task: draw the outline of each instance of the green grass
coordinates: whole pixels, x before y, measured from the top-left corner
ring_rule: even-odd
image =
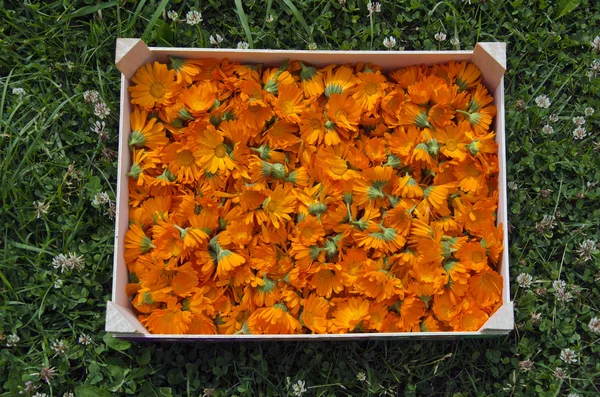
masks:
[[[113,395],[174,396],[230,395],[259,396],[292,394],[292,385],[303,379],[308,396],[431,396],[600,395],[600,335],[589,330],[590,319],[600,316],[600,257],[597,249],[583,262],[580,246],[586,239],[599,242],[600,204],[600,78],[587,76],[592,62],[600,57],[589,43],[600,34],[600,3],[592,0],[530,1],[382,1],[382,11],[369,18],[366,1],[347,1],[344,7],[336,0],[292,1],[120,1],[63,1],[34,2],[0,1],[0,226],[0,396],[35,395],[62,396],[69,391],[80,397]],[[149,45],[190,47],[217,33],[226,38],[220,47],[235,47],[240,40],[252,43],[254,48],[383,49],[383,37],[394,36],[404,49],[471,49],[478,40],[508,42],[508,69],[505,80],[508,164],[510,222],[511,285],[516,307],[516,330],[504,338],[450,341],[172,344],[131,344],[103,334],[105,302],[110,298],[114,228],[107,203],[92,203],[98,193],[105,192],[114,202],[120,75],[113,63],[116,37],[144,37]],[[83,96],[86,90],[96,90],[111,112],[105,120],[107,139],[100,139],[92,129],[98,118]],[[52,267],[52,259],[60,253],[80,256],[86,261],[83,270],[61,272]],[[182,21],[191,8],[202,12],[204,22],[194,27],[169,19],[165,12],[175,10]],[[575,141],[573,117],[583,115],[588,106],[597,111],[586,119],[587,137]],[[561,304],[552,283],[564,279],[573,295],[571,301]],[[577,352],[577,363],[566,364],[559,356],[565,347]],[[531,287],[519,287],[515,278],[523,272],[534,276]],[[544,94],[552,100],[549,109],[536,107],[535,97]],[[44,366],[55,369],[48,384],[38,375]],[[33,202],[49,206],[37,219]],[[446,32],[449,40],[436,42],[435,33]],[[525,371],[519,363],[530,359],[533,369]],[[88,346],[78,342],[83,333],[92,339]],[[551,124],[554,134],[543,135],[542,126]],[[541,222],[545,215],[554,216],[555,225]],[[563,380],[556,376],[556,366],[567,371]],[[28,381],[38,389],[30,393],[24,390]],[[69,348],[57,354],[59,340]],[[12,91],[22,87],[23,97]],[[551,113],[559,118],[549,122]]]

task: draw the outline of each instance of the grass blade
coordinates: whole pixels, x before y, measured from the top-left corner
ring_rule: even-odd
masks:
[[[133,15],[130,20],[129,24],[128,24],[127,28],[128,32],[133,26],[137,20],[142,9],[146,2],[146,0],[141,0],[138,4],[135,10]]]
[[[282,0],[285,4],[292,14],[298,21],[302,26],[306,33],[309,40],[310,41],[312,41],[312,32],[310,28],[302,15],[291,0]]]
[[[115,6],[118,6],[119,2],[115,0],[107,2],[98,4],[91,6],[86,6],[79,9],[68,15],[64,18],[59,18],[56,22],[63,23],[67,22],[72,19],[87,15],[92,14],[98,11]]]
[[[147,40],[149,35],[157,21],[169,2],[169,0],[162,0],[156,9],[154,13],[148,23],[144,32],[141,37],[142,40],[145,41]]]
[[[248,23],[247,17],[243,9],[242,5],[241,0],[235,0],[236,9],[240,22],[241,23],[247,38],[250,48],[254,48],[254,44]]]

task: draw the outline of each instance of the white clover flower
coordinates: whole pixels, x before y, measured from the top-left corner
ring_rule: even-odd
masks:
[[[553,127],[548,124],[547,124],[542,127],[542,133],[546,135],[549,135],[553,133],[554,131]]]
[[[374,2],[369,2],[367,5],[367,9],[369,12],[368,16],[371,17],[374,12],[380,13],[381,11],[381,4],[378,2],[372,3]]]
[[[55,357],[59,355],[66,355],[69,348],[67,344],[63,340],[59,340],[57,341],[53,341],[51,345],[51,350],[55,352],[54,358]]]
[[[50,381],[55,377],[56,373],[56,369],[53,367],[48,367],[47,368],[45,364],[42,364],[40,371],[41,372],[29,374],[32,376],[39,376],[40,379],[44,381],[48,384],[50,384]]]
[[[314,42],[308,44],[308,48],[310,51],[314,51],[318,49],[318,47],[316,43]]]
[[[105,119],[110,113],[111,112],[107,105],[104,102],[100,101],[95,103],[94,108],[94,113],[97,117],[101,119]]]
[[[588,117],[593,115],[594,113],[594,108],[590,107],[587,107],[584,111],[585,116],[589,116]]]
[[[111,204],[110,202],[106,211],[106,215],[108,216],[110,220],[114,220],[116,215],[116,206],[112,201]]]
[[[547,108],[551,105],[551,101],[550,100],[546,95],[539,95],[539,96],[535,98],[535,102],[538,107],[543,108]]]
[[[38,219],[43,215],[48,213],[49,208],[50,204],[48,203],[44,203],[40,201],[34,201],[33,204],[36,214],[36,219]]]
[[[88,90],[83,93],[83,97],[85,102],[90,103],[95,103],[99,101],[100,97],[99,93],[97,91],[93,90]]]
[[[34,397],[47,397],[49,396],[45,393],[41,392],[36,392],[36,393],[31,396]]]
[[[593,78],[600,76],[600,59],[596,59],[590,64],[590,68],[587,74],[590,79]]]
[[[541,313],[532,313],[531,318],[531,322],[534,324],[538,323],[540,321],[541,317]]]
[[[266,18],[266,22],[269,23],[275,22],[274,21],[275,19],[273,15],[272,14],[268,14],[270,15]]]
[[[20,340],[19,336],[13,333],[13,334],[6,336],[6,346],[9,347],[13,347],[17,345],[17,344]]]
[[[391,50],[392,49],[396,46],[396,39],[393,37],[392,36],[384,38],[383,43],[383,45],[387,48]]]
[[[174,21],[178,20],[179,16],[177,12],[173,10],[171,10],[167,12],[167,14],[168,18]]]
[[[567,286],[564,280],[557,280],[553,282],[554,294],[557,300],[557,301],[565,303],[570,301],[573,300],[573,295],[571,291],[567,290]]]
[[[551,114],[549,117],[549,121],[554,123],[558,121],[559,120],[559,116],[556,114]]]
[[[446,40],[447,36],[445,33],[441,32],[437,32],[434,36],[434,37],[437,41],[441,42]]]
[[[577,125],[577,126],[581,126],[585,124],[586,121],[584,117],[582,116],[577,116],[572,119],[573,123]]]
[[[39,388],[39,386],[35,384],[31,381],[26,381],[28,382],[25,382],[23,390],[19,391],[19,394],[23,394],[32,395],[35,391],[35,390]]]
[[[100,141],[105,141],[109,139],[108,131],[105,130],[106,124],[104,121],[99,121],[97,120],[91,128],[91,131],[96,133]]]
[[[542,232],[553,229],[556,225],[555,217],[551,215],[544,215],[543,219],[541,221],[537,222],[536,223],[536,230],[541,233]]]
[[[365,373],[364,372],[360,372],[356,374],[356,378],[357,380],[362,382],[366,381],[367,378]]]
[[[65,392],[62,397],[75,397],[75,395],[71,392]]]
[[[600,36],[596,36],[590,43],[590,44],[592,47],[593,52],[598,53],[600,53]]]
[[[299,380],[294,384],[292,386],[292,394],[297,397],[299,397],[303,395],[307,390],[305,387],[305,381]]]
[[[456,37],[452,37],[454,38],[450,39],[450,44],[454,46],[458,45],[460,42],[460,40]]]
[[[249,49],[249,43],[242,41],[241,41],[237,43],[237,49],[241,49],[244,50]]]
[[[88,335],[83,333],[79,336],[78,341],[79,343],[85,346],[89,345],[92,341],[92,338]]]
[[[591,332],[600,334],[600,319],[597,317],[593,317],[588,324],[588,326]]]
[[[565,281],[558,279],[560,280],[555,280],[552,284],[553,289],[556,291],[562,291],[566,290],[567,285]]]
[[[577,361],[577,357],[576,353],[572,350],[568,348],[567,349],[563,349],[560,354],[560,356],[561,360],[568,364],[576,363]]]
[[[573,132],[573,136],[575,140],[580,140],[586,137],[587,135],[586,129],[583,127],[577,127]]]
[[[580,397],[580,395],[576,393],[572,392],[573,393],[570,393],[566,396],[569,397]]]
[[[520,370],[526,372],[532,371],[534,364],[531,360],[527,359],[529,360],[519,361],[518,365]]]
[[[555,378],[559,379],[559,380],[567,378],[567,374],[565,370],[560,367],[556,367],[554,371],[554,374]]]
[[[186,15],[186,23],[189,25],[193,26],[198,24],[203,21],[202,15],[199,11],[193,10],[189,11]]]
[[[98,206],[106,204],[111,203],[111,199],[110,198],[106,192],[100,192],[95,195],[93,201],[92,199],[92,204],[96,206]]]
[[[215,34],[215,36],[211,35],[209,38],[209,41],[211,45],[220,45],[223,41],[224,40],[222,36],[218,34]]]
[[[12,89],[12,94],[16,96],[21,97],[25,95],[26,95],[26,91],[24,89],[19,87],[16,87]]]
[[[517,276],[517,281],[520,287],[524,288],[528,288],[530,287],[533,280],[533,277],[529,274],[526,273],[522,273]]]
[[[596,242],[590,239],[588,239],[580,243],[579,247],[576,251],[578,254],[580,258],[579,258],[582,262],[586,262],[592,259],[592,251],[595,251],[597,247]]]
[[[54,287],[55,289],[59,289],[62,288],[62,287],[64,283],[62,279],[57,279],[54,283]]]
[[[339,4],[342,6],[344,6],[346,4],[346,0],[338,0]]]
[[[56,269],[61,269],[61,273],[67,270],[81,270],[85,265],[85,261],[82,256],[78,256],[74,253],[69,253],[68,256],[61,253],[54,257],[52,261],[52,266]]]
[[[515,191],[518,190],[518,184],[516,182],[512,181],[510,182],[508,182],[507,185],[508,189]]]

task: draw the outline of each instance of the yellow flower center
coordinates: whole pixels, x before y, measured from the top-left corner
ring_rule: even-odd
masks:
[[[343,118],[346,119],[348,115],[346,111],[343,109],[339,109],[338,111],[337,109],[335,116],[338,120]]]
[[[280,107],[286,115],[289,115],[294,113],[294,107],[292,103],[288,101],[283,101],[285,102],[280,103]]]
[[[253,105],[255,104],[248,106],[248,110],[253,113],[256,113],[260,111],[261,110],[261,106],[259,105]]]
[[[226,148],[224,144],[219,144],[215,149],[215,155],[217,158],[221,158],[225,157],[226,153]]]
[[[160,83],[153,83],[150,87],[149,91],[151,96],[157,99],[162,99],[164,96],[166,91],[164,86]]]
[[[480,251],[476,251],[472,253],[471,258],[473,262],[478,263],[483,261],[484,260],[484,256]]]
[[[302,235],[305,239],[311,239],[315,233],[315,230],[310,226],[306,226],[308,227],[304,227],[301,233]]]
[[[322,127],[321,121],[317,118],[313,118],[310,125],[313,130],[320,130]]]
[[[366,84],[364,89],[365,93],[369,96],[375,95],[379,91],[378,88],[378,84],[373,82],[370,82]]]
[[[185,166],[190,166],[195,163],[195,159],[192,152],[189,150],[183,150],[177,154],[177,161],[180,165]]]
[[[449,151],[453,151],[457,149],[457,143],[455,139],[451,139],[446,142],[446,147]]]
[[[476,166],[474,163],[472,163],[468,165],[468,169],[467,170],[470,176],[475,177],[479,177],[481,173],[481,172]]]

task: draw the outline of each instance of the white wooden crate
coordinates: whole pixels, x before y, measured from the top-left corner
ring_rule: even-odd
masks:
[[[147,47],[141,39],[118,39],[116,47],[116,66],[122,72],[121,81],[117,197],[112,298],[107,304],[105,330],[115,336],[133,340],[230,341],[255,340],[334,340],[357,339],[441,339],[507,335],[514,327],[514,310],[510,295],[508,241],[508,217],[506,191],[506,164],[504,90],[503,78],[506,67],[506,43],[478,43],[472,51],[318,51],[207,49]],[[497,113],[493,127],[498,145],[499,175],[499,200],[496,220],[504,226],[504,248],[498,270],[503,279],[502,305],[477,332],[422,332],[326,334],[262,335],[175,335],[151,334],[140,322],[124,289],[128,281],[128,272],[124,257],[124,237],[129,225],[128,190],[128,180],[127,173],[132,162],[127,142],[130,132],[131,99],[128,90],[130,80],[140,66],[155,61],[167,63],[169,56],[194,59],[213,58],[221,59],[225,58],[242,63],[263,63],[268,66],[276,67],[288,60],[300,60],[317,67],[322,67],[333,64],[368,62],[381,66],[386,72],[411,65],[444,63],[450,61],[471,61],[482,71],[482,82],[493,95]]]

